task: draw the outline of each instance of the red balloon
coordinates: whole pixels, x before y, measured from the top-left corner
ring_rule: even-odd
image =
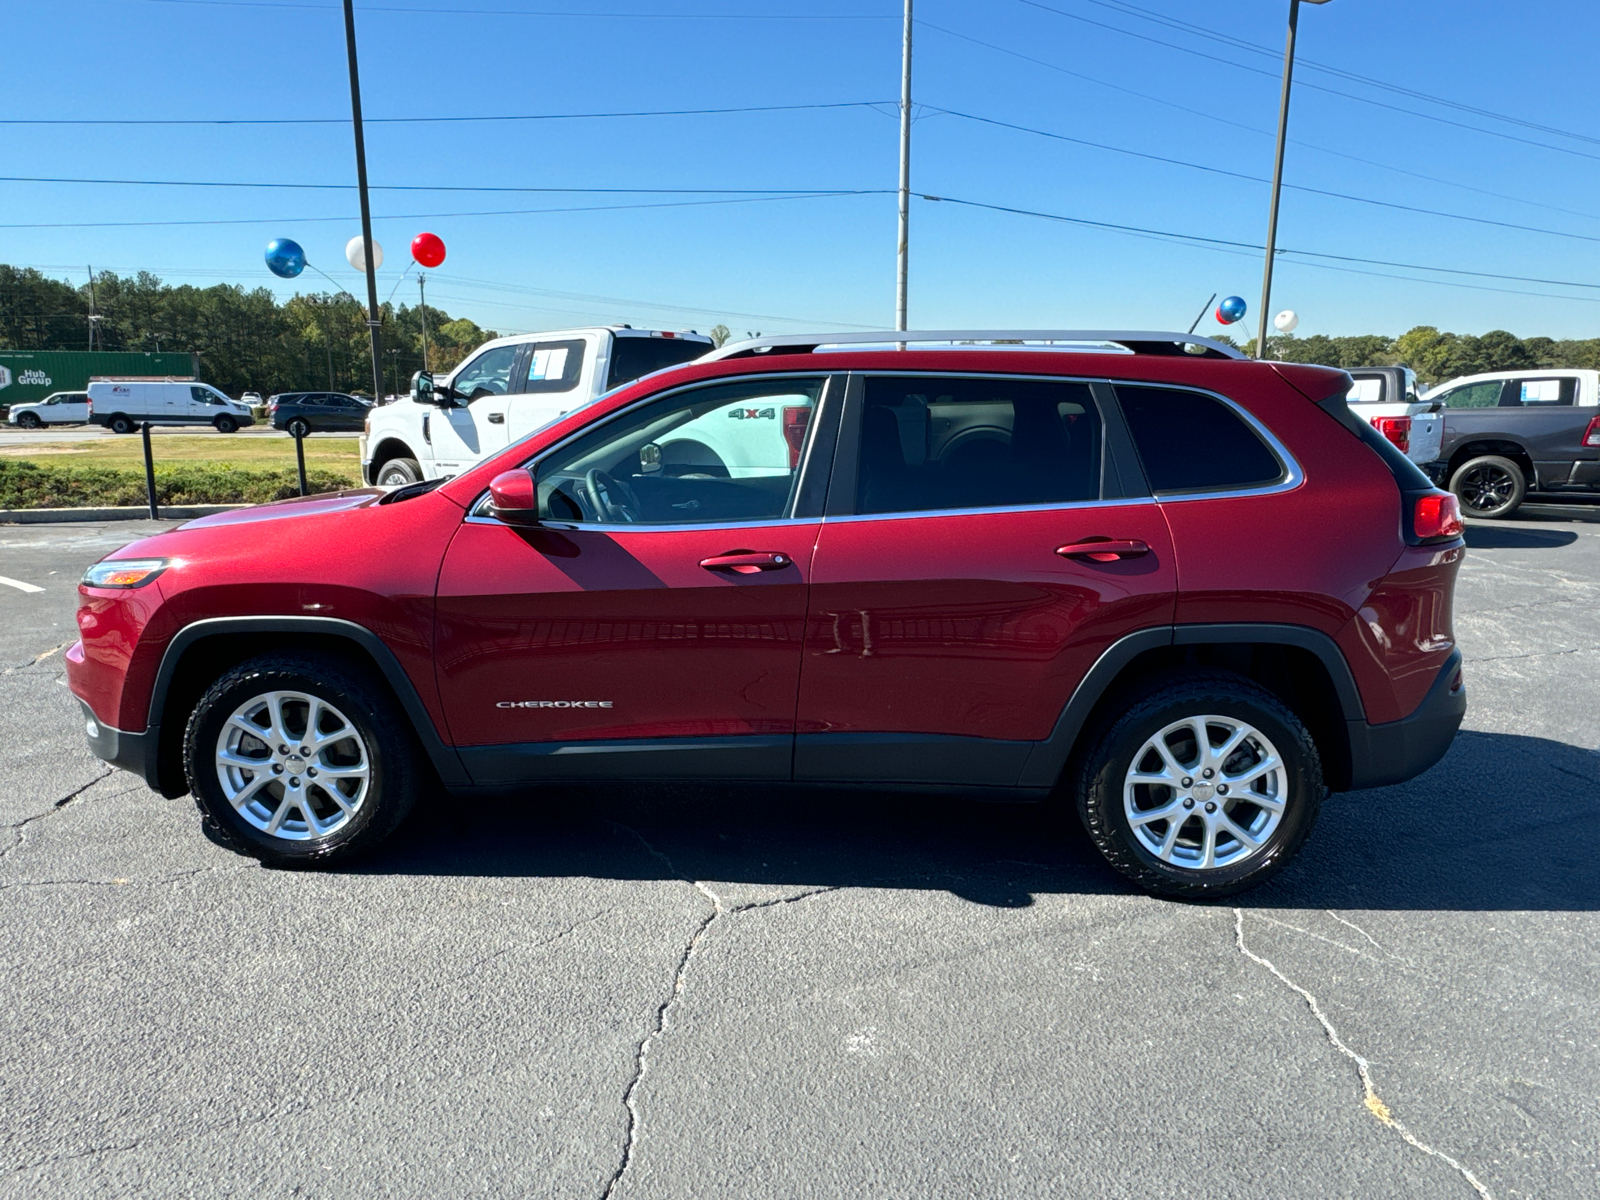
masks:
[[[433,233],[425,232],[416,236],[411,243],[412,256],[419,265],[428,268],[437,268],[446,258],[446,249],[442,239]]]

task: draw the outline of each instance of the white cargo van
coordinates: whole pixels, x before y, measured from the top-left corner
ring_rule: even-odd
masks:
[[[255,424],[249,406],[233,400],[209,385],[184,381],[170,381],[96,379],[88,385],[89,422],[119,433],[133,433],[144,421],[156,425],[212,425],[221,433],[232,433],[240,427]]]
[[[715,348],[711,339],[694,332],[655,331],[615,326],[517,335],[488,342],[469,355],[452,373],[435,378],[419,374],[410,396],[369,410],[361,443],[362,473],[367,483],[392,486],[459,473],[569,411],[633,379],[695,359]]]

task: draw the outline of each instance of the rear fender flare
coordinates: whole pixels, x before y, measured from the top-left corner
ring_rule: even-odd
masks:
[[[1327,670],[1346,722],[1365,722],[1365,710],[1351,670],[1337,644],[1326,634],[1304,626],[1263,623],[1224,623],[1152,627],[1126,635],[1107,648],[1078,685],[1062,711],[1049,738],[1034,745],[1023,768],[1018,785],[1049,788],[1057,783],[1094,709],[1124,671],[1140,655],[1163,647],[1212,644],[1271,644],[1292,646],[1314,653]]]

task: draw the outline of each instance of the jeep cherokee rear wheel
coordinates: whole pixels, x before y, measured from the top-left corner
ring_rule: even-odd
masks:
[[[1148,690],[1104,731],[1082,764],[1077,791],[1080,814],[1094,843],[1113,866],[1144,889],[1159,894],[1196,898],[1229,895],[1257,885],[1278,872],[1301,846],[1314,824],[1325,790],[1316,745],[1300,719],[1272,694],[1243,678],[1223,673],[1195,673]]]
[[[202,697],[188,721],[184,745],[186,773],[198,807],[223,844],[275,865],[306,865],[350,857],[377,844],[397,827],[416,800],[424,769],[405,719],[387,692],[344,664],[300,655],[276,654],[253,659],[227,672]]]
[[[1520,465],[1510,459],[1496,455],[1486,455],[1469,460],[1456,471],[1450,482],[1450,488],[1457,497],[1465,515],[1490,519],[1509,517],[1520,506],[1526,494],[1526,478]]]

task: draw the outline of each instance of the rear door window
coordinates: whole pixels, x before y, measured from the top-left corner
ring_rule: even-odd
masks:
[[[1156,495],[1243,489],[1268,486],[1287,478],[1285,466],[1250,425],[1232,408],[1213,396],[1185,389],[1116,384],[1116,394],[1152,490]]]
[[[534,343],[528,347],[524,371],[524,380],[520,390],[525,393],[558,393],[570,391],[577,386],[582,369],[585,342],[581,339]]]
[[[865,380],[855,511],[861,514],[1055,505],[1097,499],[1099,494],[1101,420],[1086,383],[969,377],[908,377],[870,376]]]
[[[621,334],[614,336],[606,386],[608,390],[655,371],[688,362],[709,352],[713,347],[699,341],[651,336],[632,336]]]
[[[1520,379],[1508,381],[1501,397],[1500,404],[1505,407],[1537,407],[1570,406],[1575,403],[1577,384],[1576,377],[1552,377],[1541,379]]]
[[[1494,380],[1459,386],[1431,399],[1442,402],[1447,408],[1456,409],[1491,408],[1499,405],[1504,387],[1502,381]]]

